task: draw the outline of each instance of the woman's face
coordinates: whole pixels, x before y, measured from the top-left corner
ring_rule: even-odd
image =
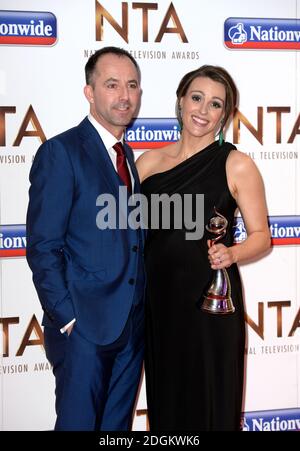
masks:
[[[199,138],[206,137],[213,140],[220,127],[220,123],[224,115],[226,97],[225,88],[221,83],[214,81],[207,77],[198,77],[192,81],[184,97],[181,98],[180,102],[183,127],[183,131]]]

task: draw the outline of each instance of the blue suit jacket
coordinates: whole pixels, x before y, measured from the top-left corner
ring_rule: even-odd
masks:
[[[60,328],[76,317],[76,329],[90,341],[103,345],[111,343],[119,337],[126,322],[135,296],[143,296],[144,278],[142,251],[144,240],[144,231],[130,229],[100,230],[96,225],[96,219],[99,208],[96,204],[96,200],[100,193],[109,193],[113,195],[118,209],[118,188],[123,184],[115,170],[98,132],[86,117],[79,125],[43,143],[36,154],[30,174],[29,205],[27,215],[27,260],[33,273],[33,279],[44,313],[43,325]],[[140,186],[131,148],[124,146],[135,181],[135,192],[139,192]]]

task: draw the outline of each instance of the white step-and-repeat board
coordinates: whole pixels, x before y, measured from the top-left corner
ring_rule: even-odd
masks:
[[[238,86],[240,94],[239,108],[226,138],[252,157],[262,173],[266,189],[273,249],[264,259],[240,267],[244,284],[247,315],[246,380],[244,430],[300,430],[300,250],[300,77],[300,0],[252,0],[248,2],[233,0],[216,0],[212,2],[169,0],[130,2],[114,0],[2,0],[0,15],[0,163],[0,335],[1,351],[0,374],[0,430],[50,430],[54,422],[54,378],[44,353],[41,320],[42,314],[26,261],[25,219],[28,199],[28,175],[35,152],[43,140],[79,123],[89,110],[83,92],[85,62],[94,51],[106,45],[120,46],[130,51],[141,67],[143,94],[139,117],[126,137],[138,155],[145,149],[161,146],[178,138],[178,125],[175,119],[175,92],[180,79],[187,72],[203,64],[215,64],[223,66],[231,73]],[[134,423],[134,430],[147,429],[145,389],[143,384],[138,402]],[[234,231],[237,244],[245,235],[244,225],[238,220]]]

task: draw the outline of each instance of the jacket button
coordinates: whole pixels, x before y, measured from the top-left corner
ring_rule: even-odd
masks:
[[[133,253],[134,252],[137,252],[138,248],[137,244],[136,246],[135,244],[132,248]]]
[[[135,283],[135,279],[134,278],[130,278],[128,282],[131,286],[132,285]]]

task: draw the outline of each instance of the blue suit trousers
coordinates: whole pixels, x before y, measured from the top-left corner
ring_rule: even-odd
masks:
[[[103,346],[90,342],[80,335],[76,329],[76,321],[70,336],[63,334],[57,329],[45,327],[44,331],[46,355],[52,365],[56,381],[56,405],[57,419],[54,430],[75,431],[127,431],[131,429],[133,410],[135,404],[141,373],[144,351],[144,314],[143,301],[133,305],[121,335],[115,342]]]

